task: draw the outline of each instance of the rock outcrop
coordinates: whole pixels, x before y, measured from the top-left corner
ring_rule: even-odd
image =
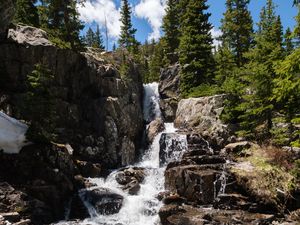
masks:
[[[200,134],[208,140],[213,146],[218,147],[223,147],[227,140],[229,136],[229,132],[227,126],[221,122],[220,116],[223,110],[223,103],[226,95],[217,95],[208,97],[194,98],[184,99],[179,102],[178,107],[176,113],[175,126],[182,129],[187,129],[193,131],[198,134]]]
[[[36,64],[41,64],[51,71],[55,78],[54,84],[51,88],[54,98],[57,117],[55,123],[57,139],[59,143],[69,143],[74,149],[74,155],[85,161],[91,161],[112,168],[131,164],[135,161],[136,150],[139,146],[143,129],[143,121],[141,101],[143,92],[141,77],[137,68],[134,64],[129,65],[129,70],[127,79],[122,79],[118,71],[117,58],[114,65],[107,62],[104,56],[100,59],[92,54],[81,54],[65,49],[60,49],[52,45],[44,31],[33,27],[17,25],[14,29],[9,30],[8,39],[0,43],[0,72],[1,76],[0,89],[0,109],[18,119],[22,119],[23,115],[19,110],[22,99],[27,90],[26,83],[27,77],[34,69]],[[108,58],[113,59],[118,57],[110,54]]]
[[[180,70],[180,66],[178,63],[167,68],[165,68],[161,70],[159,86],[159,93],[161,97],[160,106],[164,119],[168,122],[173,122],[175,118],[176,111],[178,103],[178,98],[180,94],[179,92],[180,88],[179,86],[180,82],[180,78],[179,74]]]

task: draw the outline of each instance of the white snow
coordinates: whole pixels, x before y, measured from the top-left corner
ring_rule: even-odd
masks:
[[[19,153],[23,146],[27,144],[25,135],[27,131],[28,127],[27,125],[11,117],[0,111],[0,150],[3,150],[5,154],[6,153],[12,154],[17,153]]]

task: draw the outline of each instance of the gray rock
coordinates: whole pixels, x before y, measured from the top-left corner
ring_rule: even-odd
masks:
[[[97,188],[95,189],[85,190],[83,194],[83,198],[91,204],[99,214],[108,215],[118,213],[122,206],[123,202],[123,196],[120,195],[111,191],[111,190],[103,188]]]
[[[179,102],[177,111],[176,112],[175,126],[181,128],[191,129],[205,137],[212,143],[219,146],[223,146],[226,142],[229,136],[229,131],[227,125],[223,124],[221,120],[220,121],[220,116],[223,110],[223,105],[226,95],[217,95],[208,97],[194,98],[184,99]]]
[[[159,91],[161,97],[160,106],[163,116],[167,123],[168,122],[172,122],[174,121],[178,103],[178,98],[180,94],[179,89],[180,91],[180,78],[179,74],[180,70],[180,64],[176,64],[171,66],[167,68],[162,69],[160,74]]]
[[[156,118],[158,119],[154,120],[149,124],[148,125],[146,130],[147,138],[148,143],[152,143],[156,135],[161,132],[165,129],[164,124],[161,118]]]
[[[48,39],[47,33],[41,29],[29,26],[16,25],[16,29],[9,29],[8,34],[8,39],[10,39],[20,44],[23,44],[37,46],[53,46],[53,45]]]

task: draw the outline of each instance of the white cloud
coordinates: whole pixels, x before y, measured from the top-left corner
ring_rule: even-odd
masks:
[[[152,29],[152,33],[150,33],[148,38],[158,40],[161,35],[161,30],[160,30],[162,23],[163,16],[165,15],[166,0],[140,0],[139,4],[136,5],[134,9],[135,15],[139,18],[146,19],[150,25]]]
[[[78,10],[80,14],[80,19],[85,22],[88,23],[96,22],[101,28],[105,28],[105,16],[107,21],[108,33],[109,37],[113,38],[117,38],[119,36],[120,32],[120,11],[116,6],[113,0],[87,0],[89,1],[85,2],[83,6],[82,5],[78,5]]]
[[[218,47],[221,43],[222,42],[216,39],[222,35],[222,31],[219,29],[214,28],[211,30],[211,34],[213,39],[213,45],[216,47]]]

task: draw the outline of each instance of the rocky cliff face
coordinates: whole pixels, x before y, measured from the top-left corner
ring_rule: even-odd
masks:
[[[179,80],[180,65],[179,64],[175,64],[175,65],[170,66],[161,70],[159,87],[159,91],[161,98],[160,105],[163,115],[164,119],[168,122],[173,122],[175,118],[176,111],[178,103],[178,99],[180,94],[179,87],[180,78]]]
[[[15,8],[14,7],[15,1],[13,0],[1,0],[0,3],[0,16],[1,14],[0,23],[0,40],[5,38],[5,34],[10,23],[14,15]]]
[[[94,54],[79,54],[69,50],[60,49],[52,45],[47,39],[46,33],[42,30],[31,27],[18,26],[14,29],[10,29],[8,39],[0,43],[0,71],[3,81],[0,85],[1,94],[0,108],[9,114],[17,118],[22,119],[19,109],[19,101],[26,90],[25,82],[28,74],[32,72],[36,64],[41,64],[47,67],[55,76],[55,84],[51,89],[55,97],[56,110],[58,114],[56,124],[56,130],[58,134],[58,140],[62,143],[70,143],[75,150],[74,154],[82,159],[101,163],[113,168],[122,165],[127,165],[134,162],[136,150],[139,145],[139,138],[143,128],[143,121],[141,104],[142,94],[142,82],[139,72],[134,64],[130,65],[129,74],[126,79],[122,79],[117,69],[117,65],[113,65],[100,58],[95,57]]]
[[[216,95],[207,97],[195,98],[183,99],[179,102],[177,111],[176,113],[175,126],[182,129],[186,129],[201,135],[207,139],[212,144],[218,147],[222,146],[226,143],[229,136],[229,132],[227,126],[220,121],[220,116],[223,110],[223,103],[226,95]]]

